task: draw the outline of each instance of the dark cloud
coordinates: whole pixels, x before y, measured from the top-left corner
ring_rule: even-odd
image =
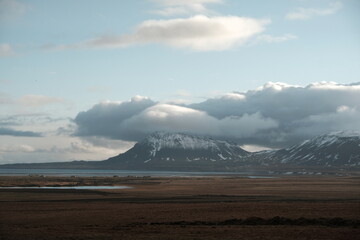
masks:
[[[60,121],[65,119],[61,118],[52,118],[45,114],[35,113],[29,114],[19,114],[0,117],[0,135],[12,136],[19,137],[43,137],[45,133],[44,132],[40,133],[40,132],[31,131],[35,125],[41,126]],[[19,128],[26,129],[30,129],[27,131],[19,130]]]
[[[21,126],[28,127],[26,126],[43,125],[53,123],[66,120],[71,120],[67,118],[55,118],[51,117],[46,114],[38,113],[32,113],[30,114],[19,114],[0,117],[0,127],[8,127]]]
[[[245,114],[261,113],[266,118],[272,119],[279,123],[277,128],[263,130],[258,132],[255,136],[241,139],[241,141],[247,144],[265,144],[266,146],[281,147],[293,144],[313,136],[333,131],[360,129],[360,113],[360,83],[346,85],[324,82],[311,84],[305,87],[293,86],[281,83],[268,83],[256,90],[252,90],[244,93],[234,93],[226,95],[220,98],[210,99],[202,103],[189,105],[191,108],[205,111],[210,115],[220,119],[230,116],[241,116]]]
[[[0,135],[16,136],[19,137],[40,137],[42,136],[41,133],[34,132],[30,131],[23,131],[15,130],[10,128],[6,128],[0,127]]]
[[[243,93],[236,92],[227,94],[218,98],[209,99],[201,103],[186,105],[181,105],[157,103],[147,98],[137,97],[128,102],[118,103],[104,103],[96,105],[88,111],[79,113],[74,121],[77,126],[75,135],[82,136],[95,136],[130,141],[138,141],[151,132],[160,130],[165,131],[184,132],[209,135],[220,138],[229,138],[237,141],[241,144],[253,144],[271,147],[284,147],[319,134],[342,130],[360,130],[360,84],[345,85],[325,82],[312,84],[305,87],[293,86],[281,83],[269,83],[255,90],[251,90]]]
[[[133,138],[130,136],[124,136],[120,128],[121,124],[127,119],[138,114],[144,110],[156,104],[155,102],[147,98],[138,96],[131,99],[131,101],[118,103],[111,102],[107,103],[101,103],[96,105],[88,111],[79,113],[74,120],[78,128],[75,133],[75,135],[84,137],[91,136],[95,136],[106,137],[112,139],[126,139]]]

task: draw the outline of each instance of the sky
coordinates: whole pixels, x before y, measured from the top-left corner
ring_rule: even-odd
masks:
[[[255,0],[251,1],[239,0],[70,0],[0,0],[0,163],[71,161],[76,160],[102,160],[124,152],[153,131],[183,132],[231,140],[251,151],[284,148],[320,134],[348,130],[360,130],[360,2],[356,0]]]

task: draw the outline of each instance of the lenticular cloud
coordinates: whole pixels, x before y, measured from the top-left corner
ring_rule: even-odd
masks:
[[[82,43],[59,47],[62,48],[118,48],[125,47],[136,44],[146,44],[155,43],[167,45],[172,47],[189,49],[195,51],[219,51],[228,49],[243,44],[256,35],[264,31],[266,25],[270,23],[270,20],[233,16],[226,16],[210,17],[203,15],[198,15],[188,18],[182,18],[159,20],[148,20],[141,23],[134,29],[133,33],[115,36],[103,36],[86,41]]]

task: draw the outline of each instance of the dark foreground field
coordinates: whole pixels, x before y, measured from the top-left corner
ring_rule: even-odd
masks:
[[[360,177],[293,177],[270,179],[251,179],[235,177],[171,178],[122,178],[118,177],[108,178],[83,178],[35,177],[0,177],[0,186],[46,186],[81,185],[123,185],[135,187],[131,189],[108,190],[0,189],[0,239],[47,239],[210,239],[360,239]]]

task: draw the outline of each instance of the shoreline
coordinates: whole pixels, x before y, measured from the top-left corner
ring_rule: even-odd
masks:
[[[0,169],[0,176],[41,176],[48,177],[52,176],[75,177],[92,177],[96,176],[101,177],[191,177],[222,176],[263,177],[273,177],[296,176],[329,176],[333,177],[350,176],[360,176],[360,170],[354,169],[350,170],[346,169],[334,169],[312,168],[307,169],[303,168],[287,169],[262,169],[264,168],[256,169],[243,169],[242,171],[234,172],[225,172],[221,171],[217,172],[181,171],[161,171],[139,170],[118,170],[96,169],[6,169]]]

